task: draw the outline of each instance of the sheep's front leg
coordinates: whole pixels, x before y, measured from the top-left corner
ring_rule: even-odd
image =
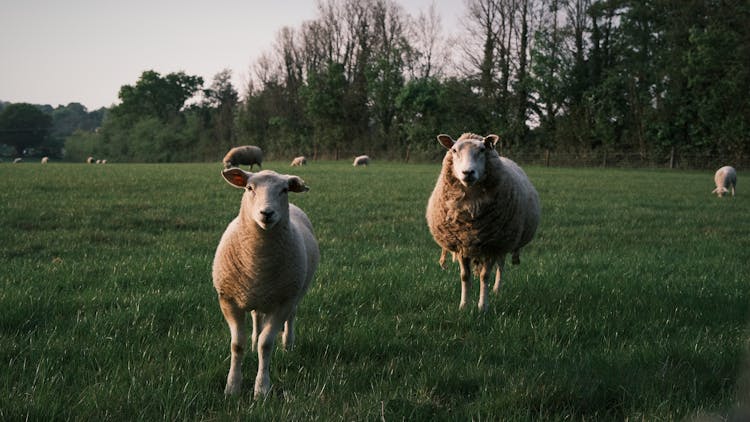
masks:
[[[480,311],[486,312],[488,308],[488,289],[489,291],[488,282],[489,274],[495,264],[491,261],[484,261],[482,265],[479,276],[480,278],[480,295],[478,303],[478,307]]]
[[[256,399],[267,396],[270,391],[270,361],[273,349],[275,338],[283,326],[289,311],[288,307],[283,307],[274,312],[265,314],[262,322],[262,326],[258,340],[258,371],[256,377],[254,389],[254,396]]]
[[[231,338],[231,361],[225,391],[225,395],[235,395],[240,392],[242,379],[241,366],[247,339],[245,329],[245,311],[241,309],[229,301],[220,298],[220,307],[230,330]]]
[[[463,256],[459,256],[460,276],[462,285],[461,294],[461,299],[459,309],[464,309],[466,306],[469,292],[471,288],[471,259]]]

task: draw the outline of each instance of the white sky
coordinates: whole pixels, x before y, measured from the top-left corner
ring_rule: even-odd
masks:
[[[203,77],[207,86],[215,74],[227,67],[233,71],[235,88],[242,93],[250,66],[261,53],[271,49],[278,30],[285,26],[299,28],[301,23],[317,16],[316,0],[125,0],[0,0],[0,100],[59,106],[78,101],[90,110],[118,103],[117,93],[122,85],[135,83],[143,71],[152,69],[162,74],[179,71]],[[456,24],[466,11],[463,0],[434,0],[446,29]],[[421,11],[426,11],[433,0],[396,0],[409,13],[415,16]],[[444,36],[455,32],[447,29]]]

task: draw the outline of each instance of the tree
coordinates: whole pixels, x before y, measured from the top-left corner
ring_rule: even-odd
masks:
[[[150,117],[154,117],[165,123],[179,116],[187,100],[193,97],[201,88],[203,81],[201,77],[188,75],[183,72],[170,73],[163,77],[157,72],[150,70],[144,72],[134,86],[128,85],[121,86],[118,96],[122,102],[112,110],[117,116],[134,120]]]
[[[17,156],[22,157],[26,149],[32,148],[40,145],[47,140],[52,123],[51,116],[40,111],[38,107],[27,103],[16,103],[6,106],[0,113],[0,143],[6,144],[15,148]]]

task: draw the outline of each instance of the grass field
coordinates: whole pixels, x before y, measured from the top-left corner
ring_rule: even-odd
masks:
[[[732,416],[748,398],[748,318],[750,314],[750,195],[741,178],[736,199],[711,197],[712,172],[526,168],[542,197],[543,217],[537,237],[524,252],[521,266],[509,267],[500,297],[491,296],[489,313],[458,309],[460,288],[457,265],[443,272],[438,265],[439,250],[428,233],[423,211],[440,166],[379,163],[357,170],[348,163],[326,162],[292,170],[284,163],[268,163],[266,167],[303,176],[312,191],[291,198],[309,214],[320,242],[322,259],[316,278],[298,313],[296,348],[292,352],[275,351],[271,365],[272,396],[264,401],[252,401],[252,387],[257,361],[253,354],[245,355],[244,392],[239,398],[223,398],[223,388],[229,364],[229,335],[211,283],[210,262],[222,231],[238,210],[241,193],[221,180],[218,164],[135,165],[23,164],[0,167],[0,420],[472,420],[679,420],[700,415]]]

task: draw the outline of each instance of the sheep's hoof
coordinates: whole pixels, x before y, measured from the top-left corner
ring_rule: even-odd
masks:
[[[225,396],[235,396],[239,394],[240,392],[240,383],[227,383],[227,384],[224,391]]]

